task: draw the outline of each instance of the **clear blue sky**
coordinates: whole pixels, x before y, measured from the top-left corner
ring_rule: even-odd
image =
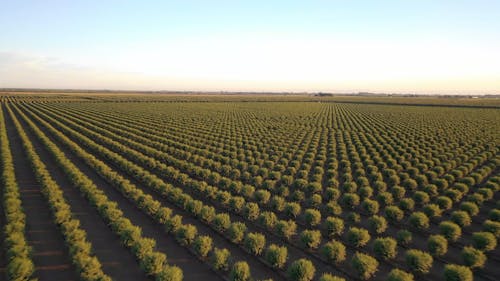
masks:
[[[229,90],[316,91],[365,91],[463,93],[476,92],[487,93],[500,92],[500,1],[421,0],[311,1],[44,1],[0,1],[0,87],[100,88],[115,89]]]

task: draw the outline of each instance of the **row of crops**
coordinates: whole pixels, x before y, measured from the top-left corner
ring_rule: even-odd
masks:
[[[2,170],[3,246],[2,267],[8,280],[53,280],[56,269],[72,271],[82,280],[192,280],[199,278],[234,280],[483,280],[494,281],[500,272],[500,252],[496,242],[500,235],[500,150],[500,113],[497,109],[302,102],[137,102],[117,103],[94,100],[34,99],[3,96],[0,114]],[[43,251],[35,242],[37,233],[29,230],[36,222],[35,209],[29,207],[24,180],[31,174],[42,197],[38,208],[45,208],[52,217],[46,222],[58,230],[64,248],[59,250],[68,262],[65,266],[41,266],[48,258],[39,258]],[[109,243],[101,243],[104,232],[111,239]]]

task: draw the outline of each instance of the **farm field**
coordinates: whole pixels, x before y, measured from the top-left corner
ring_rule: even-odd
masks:
[[[179,96],[53,94],[30,95],[6,94],[0,97],[1,231],[0,280],[298,280],[391,280],[496,281],[500,275],[500,161],[500,112],[498,100],[436,99],[345,98],[206,96],[195,97]]]

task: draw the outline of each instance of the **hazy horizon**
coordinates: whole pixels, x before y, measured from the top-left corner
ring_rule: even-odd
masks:
[[[0,18],[0,88],[104,89],[115,90],[224,91],[279,92],[367,92],[437,94],[500,94],[500,1],[397,1],[393,0],[373,1],[255,1],[248,2],[232,1],[94,1],[12,1],[3,3]]]

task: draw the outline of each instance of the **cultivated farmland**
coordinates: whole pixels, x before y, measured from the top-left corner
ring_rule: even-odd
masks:
[[[419,100],[392,100],[282,97],[210,97],[126,95],[6,95],[0,97],[1,217],[3,251],[0,257],[0,280],[252,280],[402,280],[496,281],[500,275],[500,252],[497,241],[500,237],[500,111],[498,103],[457,101],[441,103],[429,98],[419,105]]]

